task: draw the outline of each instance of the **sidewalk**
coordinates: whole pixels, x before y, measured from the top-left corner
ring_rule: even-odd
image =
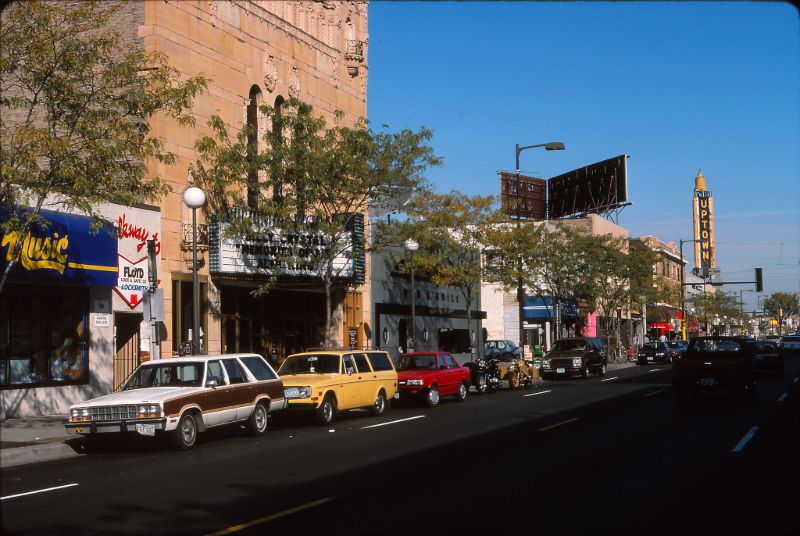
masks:
[[[50,416],[9,419],[0,421],[0,469],[21,465],[48,461],[82,455],[79,446],[74,447],[69,444],[74,443],[77,436],[67,434],[64,424],[65,416],[57,415]],[[636,366],[635,361],[618,364],[611,364],[607,367],[609,371]],[[538,377],[534,382],[535,387],[542,387],[546,383]]]
[[[65,416],[61,415],[10,419],[0,421],[0,469],[26,464],[60,459],[80,455],[66,440],[75,439],[75,435],[68,435],[64,426]]]

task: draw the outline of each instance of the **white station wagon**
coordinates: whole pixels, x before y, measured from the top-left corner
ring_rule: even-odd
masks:
[[[270,364],[257,354],[226,354],[220,355],[183,357],[157,360],[144,363],[135,369],[119,392],[97,397],[70,407],[66,427],[68,432],[86,435],[109,433],[135,432],[142,435],[169,434],[175,447],[184,450],[194,446],[198,433],[212,427],[237,422],[246,422],[249,433],[260,436],[267,430],[268,413],[285,408],[283,384]]]

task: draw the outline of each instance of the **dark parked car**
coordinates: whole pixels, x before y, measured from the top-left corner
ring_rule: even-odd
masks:
[[[494,358],[504,361],[510,361],[516,358],[522,358],[522,349],[510,340],[500,340],[487,340],[484,344],[484,355],[485,359]]]
[[[645,365],[655,363],[667,363],[672,361],[672,352],[667,342],[651,342],[645,344],[639,351],[637,359],[637,365]]]
[[[673,361],[680,358],[686,350],[688,346],[688,342],[684,340],[676,339],[668,343],[672,356]]]
[[[606,349],[600,339],[594,338],[575,337],[562,339],[555,342],[551,351],[545,355],[542,361],[542,379],[549,379],[579,375],[587,379],[590,373],[596,373],[603,377],[606,373],[608,359]]]
[[[800,335],[796,334],[794,335],[788,335],[783,337],[781,345],[782,353],[785,355],[793,353],[800,353]]]
[[[679,400],[683,400],[692,394],[726,392],[751,400],[755,400],[755,373],[745,350],[748,341],[744,338],[715,336],[717,337],[700,337],[692,339],[687,350],[681,358],[673,364],[673,384]]]
[[[784,372],[784,362],[781,349],[778,345],[771,341],[764,341],[748,340],[743,347],[747,357],[755,372],[759,373],[768,372],[782,376]]]

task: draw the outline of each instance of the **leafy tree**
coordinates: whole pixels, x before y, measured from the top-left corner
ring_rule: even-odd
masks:
[[[494,198],[490,196],[468,196],[457,191],[441,194],[422,190],[405,209],[409,219],[395,226],[380,224],[377,231],[385,244],[399,244],[412,237],[419,245],[418,251],[412,253],[414,266],[427,275],[436,286],[453,286],[458,288],[465,302],[469,341],[472,346],[475,342],[472,320],[472,305],[480,289],[483,274],[480,255],[487,233],[499,217],[493,207]],[[404,263],[401,269],[408,270]]]
[[[708,333],[709,322],[713,322],[715,318],[721,318],[728,317],[732,318],[740,316],[740,309],[736,297],[720,292],[708,292],[691,296],[688,300],[689,305],[694,308],[698,317],[703,319],[706,333]]]
[[[195,145],[201,157],[192,165],[192,173],[197,184],[207,192],[211,210],[229,214],[229,235],[245,239],[271,240],[280,246],[265,274],[269,277],[255,292],[259,294],[269,292],[281,275],[294,270],[323,285],[325,292],[325,345],[331,344],[333,331],[332,296],[334,292],[343,292],[355,284],[347,273],[353,261],[366,251],[366,240],[352,231],[371,206],[385,204],[399,192],[415,190],[425,184],[423,173],[428,167],[441,163],[426,142],[433,136],[429,130],[390,132],[385,128],[376,132],[362,119],[351,126],[345,125],[343,114],[337,112],[329,125],[308,104],[292,98],[280,107],[262,106],[265,148],[260,151],[247,124],[232,137],[224,120],[215,115],[209,122],[213,135],[200,138]],[[305,259],[300,267],[295,263],[299,257]],[[233,211],[245,207],[250,211]]]
[[[797,314],[800,309],[800,294],[787,292],[776,292],[765,298],[763,302],[763,307],[765,314],[774,317],[778,323],[778,335],[782,335],[783,322],[788,318]]]
[[[121,5],[101,2],[60,3],[56,2],[17,1],[3,9],[0,36],[0,207],[33,207],[29,210],[13,210],[0,225],[3,234],[18,237],[9,241],[6,267],[0,279],[0,293],[11,270],[20,257],[23,240],[35,223],[46,224],[39,213],[45,201],[95,217],[97,204],[108,202],[130,205],[147,200],[156,200],[169,189],[162,180],[148,175],[148,159],[165,164],[174,163],[174,155],[164,150],[162,139],[151,136],[151,120],[157,114],[169,115],[183,125],[194,124],[189,110],[196,95],[207,87],[208,80],[202,76],[182,78],[160,53],[147,53],[125,41],[118,33],[105,27]]]

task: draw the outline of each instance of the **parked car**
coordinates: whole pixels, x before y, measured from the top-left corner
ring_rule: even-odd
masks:
[[[637,361],[637,365],[644,365],[656,363],[668,363],[672,361],[673,354],[667,342],[648,342],[643,345],[638,352]]]
[[[428,407],[438,406],[441,396],[454,396],[457,401],[462,401],[466,398],[471,379],[471,373],[469,368],[459,365],[452,355],[446,352],[418,352],[401,354],[397,360],[398,386],[401,400],[411,398],[422,399]]]
[[[744,350],[751,365],[756,373],[771,373],[783,376],[784,370],[784,364],[783,353],[778,345],[771,341],[765,341],[747,340],[744,345]]]
[[[688,342],[686,340],[676,339],[669,342],[668,344],[671,354],[672,359],[673,361],[680,358],[686,350],[688,346]]]
[[[783,337],[781,347],[782,351],[784,355],[789,354],[796,353],[800,353],[800,335],[794,334],[796,335],[788,335]]]
[[[542,379],[549,379],[579,375],[587,379],[590,373],[596,373],[603,377],[606,373],[608,357],[607,352],[601,340],[596,338],[575,337],[562,339],[554,343],[551,351],[545,355],[542,361]]]
[[[673,364],[673,383],[679,400],[683,400],[692,394],[726,392],[751,400],[755,400],[755,373],[744,349],[748,341],[737,337],[710,336],[693,338],[682,358]]]
[[[368,408],[374,416],[381,416],[388,409],[390,400],[398,397],[398,375],[388,353],[384,351],[360,351],[336,349],[291,354],[277,371],[284,383],[284,393],[290,410],[312,412],[320,425],[329,425],[338,412],[359,408]]]
[[[266,431],[269,413],[283,409],[285,404],[283,384],[268,362],[256,354],[225,354],[148,361],[136,368],[119,392],[97,397],[69,408],[68,421],[65,425],[68,432],[88,436],[130,432],[152,437],[162,434],[168,434],[176,448],[183,450],[193,448],[199,433],[213,427],[243,421],[252,435],[261,435]]]
[[[522,349],[513,342],[509,340],[495,339],[491,339],[484,342],[484,359],[496,358],[502,361],[511,361],[514,359],[522,357]]]

